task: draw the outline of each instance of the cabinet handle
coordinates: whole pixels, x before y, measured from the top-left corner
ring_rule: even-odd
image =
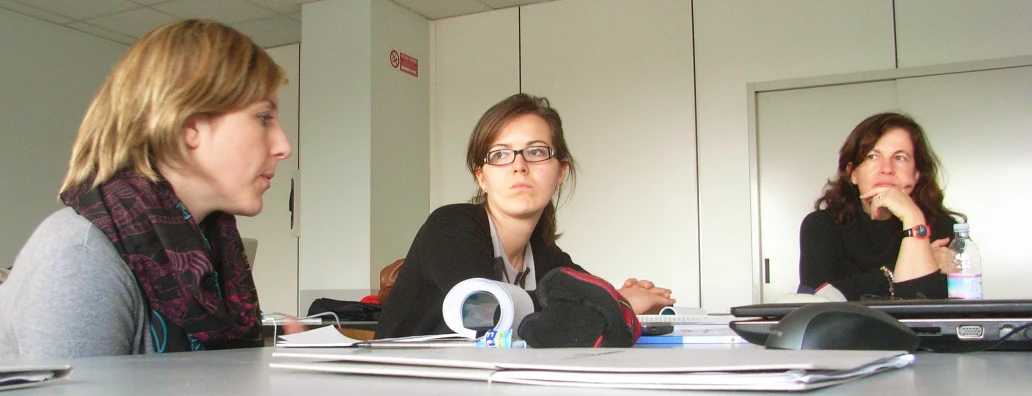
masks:
[[[770,267],[769,258],[765,258],[764,261],[764,275],[765,281],[763,281],[767,284],[770,284]]]

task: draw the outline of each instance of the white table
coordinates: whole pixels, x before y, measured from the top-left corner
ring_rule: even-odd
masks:
[[[282,395],[333,394],[345,396],[370,394],[385,395],[536,395],[561,394],[565,396],[589,395],[593,396],[647,394],[653,396],[669,392],[574,388],[552,388],[536,386],[486,383],[464,381],[362,376],[290,371],[269,368],[274,348],[252,349],[109,357],[81,358],[49,363],[68,363],[76,368],[71,379],[32,388],[2,392],[0,396],[41,395]],[[984,352],[973,354],[943,354],[919,353],[913,366],[876,375],[853,382],[807,393],[804,395],[869,395],[880,396],[933,395],[1022,395],[1032,393],[1032,352]],[[679,392],[675,394],[724,395],[728,392]],[[749,392],[745,395],[762,395],[767,393]],[[787,393],[771,393],[782,396]],[[5,365],[16,362],[1,362]]]

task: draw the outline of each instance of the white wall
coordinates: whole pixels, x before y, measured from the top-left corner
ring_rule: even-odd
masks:
[[[1032,54],[1032,1],[1024,0],[895,0],[899,67],[912,67],[1019,56]]]
[[[127,46],[4,10],[0,10],[0,115],[3,126],[0,130],[0,267],[10,267],[20,249],[37,225],[48,215],[61,207],[57,195],[68,165],[72,144],[83,116],[94,94]]]
[[[466,154],[469,136],[480,117],[491,105],[520,90],[519,38],[519,8],[511,8],[497,11],[435,21],[430,24],[434,49],[431,55],[435,69],[432,84],[434,112],[434,122],[431,131],[431,193],[430,206],[434,208],[447,204],[469,201],[475,191],[474,180],[465,165]]]
[[[699,223],[680,226],[698,228],[701,303],[713,312],[752,301],[751,239],[748,134],[745,83],[894,68],[934,64],[1032,54],[1030,3],[1022,0],[860,0],[846,1],[794,0],[760,2],[741,0],[693,0],[694,92],[684,92],[695,101]],[[375,269],[406,253],[384,244],[384,263],[374,261],[373,227],[374,162],[394,159],[386,153],[374,160],[377,150],[371,134],[376,119],[373,100],[374,66],[382,63],[382,48],[374,46],[373,29],[378,13],[392,4],[336,1],[304,5],[302,65],[302,136],[296,152],[304,169],[300,281],[306,288],[368,292]],[[59,206],[54,198],[66,166],[71,141],[88,101],[125,46],[0,10],[0,53],[5,54],[0,72],[0,113],[6,126],[0,138],[0,267],[7,264],[41,218]],[[472,189],[461,163],[469,130],[486,107],[519,88],[519,48],[519,8],[436,21],[430,29],[436,52],[425,55],[435,69],[432,105],[464,109],[455,113],[432,112],[434,129],[428,142],[431,192],[411,191],[413,199],[430,199],[430,207],[468,199]],[[426,217],[398,224],[397,246],[411,242],[408,227]],[[471,94],[458,94],[453,88],[465,79],[481,86]],[[455,26],[471,25],[482,34],[459,38]],[[630,55],[614,52],[608,62],[625,62]],[[595,2],[575,1],[573,7],[587,7]],[[579,117],[560,107],[564,118]],[[580,150],[580,157],[597,155]]]
[[[299,198],[301,223],[299,262],[300,304],[304,312],[315,297],[357,300],[375,289],[379,269],[406,254],[411,240],[428,214],[429,192],[429,87],[425,64],[421,64],[419,78],[405,74],[390,65],[390,50],[395,49],[425,62],[429,61],[428,21],[386,0],[333,0],[303,5],[301,68],[301,135],[298,149],[302,176]]]
[[[468,200],[476,186],[464,164],[468,138],[480,115],[493,104],[519,91],[547,97],[563,117],[566,139],[579,165],[577,187],[569,202],[559,210],[560,245],[578,263],[611,282],[620,283],[628,277],[648,278],[681,291],[678,304],[698,305],[697,228],[682,225],[696,223],[694,108],[692,92],[690,3],[674,1],[654,2],[644,8],[633,2],[562,1],[433,22],[436,47],[434,157],[433,207]],[[637,191],[652,187],[661,193],[644,196]],[[626,56],[613,62],[613,52]]]
[[[301,225],[299,251],[299,284],[303,310],[306,290],[368,289],[370,254],[370,189],[372,102],[371,58],[372,6],[369,1],[325,1],[303,5],[301,68],[301,134],[297,151],[302,175],[299,199]]]
[[[685,260],[700,267],[701,306],[712,312],[726,312],[729,307],[759,301],[758,276],[750,253],[753,242],[749,136],[746,83],[890,69],[900,67],[1026,55],[1032,55],[1029,1],[852,0],[848,1],[798,0],[770,1],[726,0],[692,0],[692,33],[689,45],[694,44],[694,92],[686,89],[682,94],[694,100],[695,127],[696,144],[682,149],[697,150],[698,222],[665,227],[661,232],[684,237],[697,227],[699,255]],[[577,90],[593,91],[599,87],[589,85],[595,68],[610,70],[637,62],[642,53],[620,46],[643,36],[665,41],[670,38],[650,32],[610,43],[605,29],[591,41],[565,45],[583,32],[580,19],[620,2],[564,0],[519,8],[526,18],[536,9],[567,10],[549,23],[556,27],[569,23],[570,29],[555,28],[536,42],[564,52],[536,54],[541,58],[565,59],[570,65],[536,71],[550,82],[530,89],[524,69],[524,91],[556,98]],[[468,134],[478,114],[495,101],[476,91],[465,96],[450,91],[435,94],[434,168],[433,205],[453,202],[446,197],[468,197],[464,186],[469,177],[447,162],[466,149],[457,136]],[[454,49],[471,40],[440,34],[454,27],[483,23],[494,17],[505,19],[511,9],[435,22],[438,54],[443,60],[437,64],[438,90],[450,90],[461,71],[479,66],[488,50],[473,50],[464,58]],[[569,101],[556,103],[565,120],[607,118],[615,111],[604,101]],[[601,158],[610,147],[609,135],[599,141],[570,143],[578,158]],[[505,91],[512,68],[506,61],[488,60],[487,68],[505,65],[494,82],[482,77],[480,91]],[[642,97],[623,103],[630,117],[659,106]],[[491,42],[509,43],[512,27],[482,29]],[[631,243],[607,243],[604,249],[630,255],[642,248]],[[643,196],[660,195],[663,187],[637,185],[633,178],[624,178]],[[577,231],[585,238],[620,232],[609,227]],[[623,212],[630,216],[643,212],[639,205],[616,205],[608,213]],[[612,73],[613,81],[599,80],[600,86],[617,87],[632,79]],[[619,31],[624,25],[604,16],[593,22]],[[635,6],[651,11],[667,6],[667,2],[636,2]],[[612,45],[605,57],[595,56],[595,45]],[[681,266],[670,261],[635,264],[641,266]],[[583,54],[594,62],[581,65],[576,59]],[[571,231],[560,243],[565,247],[574,237]],[[683,66],[680,72],[693,75],[691,66]],[[639,165],[645,173],[654,164],[644,163]],[[533,32],[522,32],[522,39],[529,40]],[[526,52],[520,66],[527,68]],[[560,226],[572,226],[565,218]],[[587,188],[587,178],[578,188]],[[671,176],[676,170],[662,169]],[[573,202],[585,198],[579,193]],[[677,80],[662,80],[677,85]]]
[[[750,248],[752,242],[746,84],[752,82],[894,68],[892,0],[835,1],[811,0],[759,2],[744,0],[696,0],[694,7],[698,120],[700,240],[702,276],[702,298],[704,307],[712,311],[726,311],[729,307],[751,303],[758,292],[753,286],[760,274],[754,273]]]
[[[400,258],[404,258],[417,231],[429,214],[430,177],[429,166],[429,144],[430,69],[428,20],[389,1],[378,0],[372,3],[372,44],[371,71],[372,75],[371,208],[371,257],[368,287],[375,290],[379,288],[379,270]],[[416,59],[418,63],[417,77],[393,67],[390,61],[390,51],[397,51]]]
[[[699,292],[696,166],[692,49],[692,15],[690,2],[671,0],[646,2],[568,0],[544,3],[521,8],[520,29],[522,92],[548,97],[561,116],[570,150],[578,163],[577,188],[568,204],[558,209],[558,226],[563,235],[557,244],[587,270],[616,285],[631,277],[647,279],[674,290],[679,306],[699,306]]]

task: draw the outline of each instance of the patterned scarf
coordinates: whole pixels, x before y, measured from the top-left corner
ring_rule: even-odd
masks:
[[[62,201],[103,231],[132,271],[151,311],[150,320],[157,352],[169,352],[262,346],[262,336],[257,293],[233,215],[214,211],[198,226],[166,181],[155,183],[133,171],[123,171],[96,188],[90,188],[93,178],[61,194]]]

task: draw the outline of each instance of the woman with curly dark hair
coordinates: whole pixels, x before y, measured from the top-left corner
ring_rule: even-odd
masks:
[[[800,292],[811,292],[834,299],[858,300],[868,298],[946,298],[945,262],[946,250],[955,220],[952,215],[964,216],[943,207],[943,191],[938,184],[939,161],[929,145],[922,128],[910,117],[897,113],[880,113],[866,119],[856,126],[840,149],[837,175],[826,184],[823,195],[815,203],[815,210],[803,220],[800,232]]]

